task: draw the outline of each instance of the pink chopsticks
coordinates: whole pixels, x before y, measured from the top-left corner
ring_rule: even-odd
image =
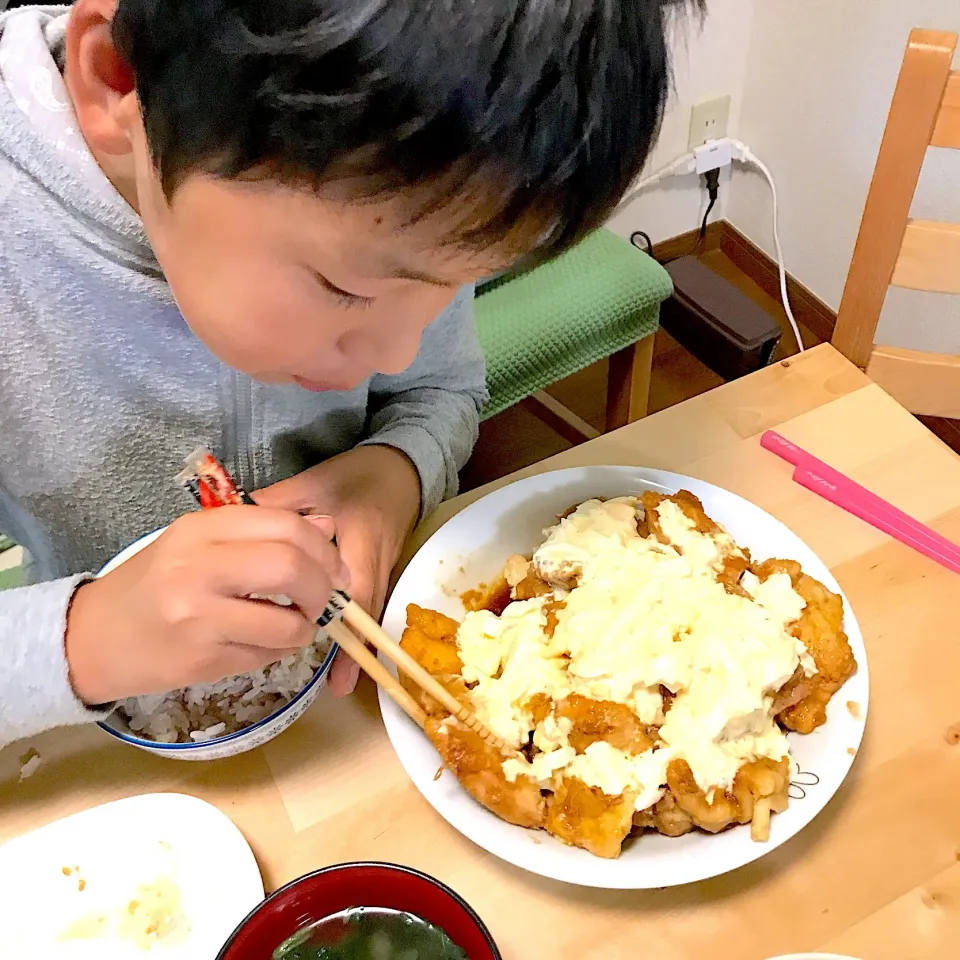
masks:
[[[960,547],[945,538],[775,432],[769,430],[761,436],[761,446],[796,467],[792,478],[800,485],[954,572],[960,573]]]

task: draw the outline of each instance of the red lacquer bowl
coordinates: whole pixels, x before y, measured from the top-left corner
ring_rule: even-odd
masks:
[[[276,947],[304,926],[351,907],[381,907],[410,912],[446,931],[452,940],[466,952],[470,960],[503,960],[487,928],[474,910],[455,892],[430,876],[410,868],[386,863],[361,862],[329,866],[299,878],[279,889],[253,910],[234,932],[219,954],[216,960],[269,960]]]

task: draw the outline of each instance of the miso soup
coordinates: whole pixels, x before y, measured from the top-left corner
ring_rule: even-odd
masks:
[[[272,960],[468,960],[466,953],[452,942],[444,931],[413,914],[386,908],[355,907],[330,916],[303,928],[275,949]]]

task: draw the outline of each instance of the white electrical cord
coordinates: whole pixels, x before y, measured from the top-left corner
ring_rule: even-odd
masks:
[[[785,313],[795,338],[799,353],[803,353],[805,349],[799,327],[792,310],[787,287],[787,276],[784,257],[779,234],[779,216],[777,188],[771,171],[746,145],[739,141],[731,141],[736,156],[744,162],[755,166],[766,179],[771,190],[773,210],[773,236],[778,267],[781,297]]]
[[[681,156],[656,172],[635,183],[629,191],[621,200],[614,212],[615,214],[623,209],[637,197],[640,193],[670,177],[693,173],[696,169],[696,162],[694,153],[690,152]]]
[[[779,233],[779,216],[777,188],[772,173],[766,165],[741,141],[730,138],[723,138],[721,142],[729,144],[733,159],[757,168],[767,181],[771,191],[773,208],[773,234],[779,277],[780,291],[783,307],[798,347],[798,352],[802,353],[805,349],[799,327],[792,310],[787,287],[787,273]],[[696,154],[691,152],[684,154],[658,171],[636,183],[624,197],[618,205],[614,213],[619,212],[635,199],[640,193],[670,177],[695,173],[697,169]]]

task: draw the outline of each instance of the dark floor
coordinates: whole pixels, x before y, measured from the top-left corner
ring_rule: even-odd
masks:
[[[944,418],[919,416],[919,420],[954,451],[960,454],[960,421]]]

